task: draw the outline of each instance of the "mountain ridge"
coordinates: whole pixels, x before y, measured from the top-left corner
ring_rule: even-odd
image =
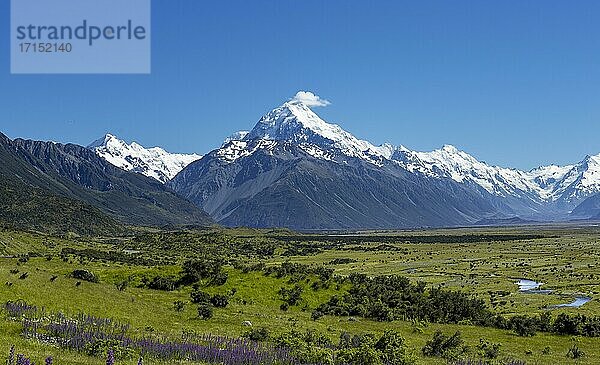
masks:
[[[121,234],[125,231],[123,226],[114,219],[93,206],[79,200],[52,191],[60,188],[60,184],[28,162],[20,157],[18,151],[7,136],[0,134],[0,225],[9,228],[40,231],[55,234],[64,234],[70,232],[82,235],[108,235]]]
[[[445,198],[441,186],[433,186],[397,168],[391,164],[382,170],[355,157],[348,157],[344,163],[332,165],[330,161],[315,158],[300,147],[290,142],[279,141],[257,150],[232,162],[225,160],[214,151],[189,166],[167,184],[188,199],[198,204],[220,223],[230,226],[287,227],[295,229],[374,228],[387,228],[393,226],[427,227],[448,224],[461,224],[466,220],[472,222],[480,215],[492,214],[492,208],[477,197],[456,184],[447,182],[456,190]],[[454,208],[441,207],[434,209],[437,200],[454,200]]]
[[[112,134],[108,133],[101,138],[88,145],[87,148],[94,151],[98,155],[113,165],[122,169],[139,173],[152,178],[162,183],[165,183],[172,178],[186,166],[190,163],[201,158],[201,155],[193,154],[188,154],[170,153],[160,147],[156,147],[146,148],[135,142],[128,143],[120,139]]]
[[[438,178],[450,178],[460,183],[475,184],[492,195],[507,199],[515,198],[529,200],[538,206],[534,209],[517,209],[516,212],[532,219],[539,219],[546,214],[554,218],[564,218],[566,211],[573,209],[586,198],[600,191],[600,155],[588,156],[578,163],[564,166],[551,165],[538,167],[528,171],[488,164],[451,145],[427,152],[413,151],[401,145],[397,146],[387,143],[377,146],[355,137],[337,125],[325,122],[302,102],[291,100],[267,113],[259,120],[251,131],[239,131],[226,138],[219,149],[219,153],[226,161],[233,162],[239,157],[254,153],[246,146],[249,140],[263,140],[262,144],[253,146],[258,149],[268,146],[271,141],[286,140],[299,144],[310,154],[323,159],[335,160],[336,156],[331,153],[331,148],[339,148],[345,155],[362,158],[371,163],[381,165],[384,159],[396,161],[409,172],[420,172]],[[128,144],[110,133],[87,146],[115,166],[154,178],[165,184],[192,162],[199,160],[203,156],[195,154],[172,154],[159,147],[146,148],[134,142]]]
[[[125,224],[134,225],[162,226],[167,224],[182,225],[205,225],[212,224],[212,220],[203,212],[191,203],[181,198],[158,181],[139,174],[120,169],[107,162],[92,151],[79,145],[18,139],[12,140],[5,138],[4,143],[12,153],[5,158],[17,159],[21,165],[26,167],[27,175],[18,170],[7,171],[7,177],[14,179],[18,179],[29,186],[46,190],[53,195],[81,202],[94,207]]]
[[[262,116],[251,130],[233,133],[219,147],[202,156],[170,153],[159,147],[146,148],[134,142],[126,143],[110,133],[86,146],[16,139],[12,141],[0,134],[0,142],[8,145],[19,158],[36,168],[42,175],[31,173],[21,180],[31,180],[30,185],[91,205],[127,224],[158,225],[209,224],[210,220],[201,210],[207,211],[217,222],[230,226],[283,227],[307,230],[321,229],[407,228],[475,225],[484,223],[515,224],[519,222],[548,222],[589,219],[600,214],[600,154],[587,156],[581,162],[564,166],[548,165],[527,171],[490,165],[451,145],[427,152],[413,151],[401,145],[397,146],[387,143],[376,145],[356,137],[338,125],[325,122],[308,105],[296,100],[289,100]]]
[[[208,153],[203,159],[191,163],[167,184],[180,193],[214,214],[218,206],[227,202],[229,211],[225,216],[218,213],[215,217],[230,224],[237,223],[230,218],[237,208],[251,214],[250,201],[255,207],[264,205],[252,198],[264,189],[281,189],[281,181],[286,180],[279,169],[264,169],[277,163],[265,159],[285,160],[290,158],[289,144],[298,150],[290,154],[292,159],[304,160],[308,157],[334,164],[355,165],[358,160],[387,173],[396,174],[398,168],[413,175],[414,179],[424,179],[433,185],[448,184],[451,180],[482,200],[477,205],[494,207],[494,212],[487,211],[475,220],[470,217],[462,222],[468,224],[484,219],[508,219],[517,216],[524,220],[547,221],[568,219],[571,211],[586,198],[600,191],[600,177],[596,173],[595,160],[592,156],[577,164],[562,167],[556,166],[541,167],[528,171],[488,165],[451,145],[429,152],[412,151],[403,146],[395,147],[389,143],[377,146],[355,137],[337,125],[327,123],[301,102],[288,101],[267,113],[257,122],[252,130],[226,140],[221,147]],[[231,190],[231,182],[242,181],[246,184],[259,176],[264,185],[254,183],[248,191]],[[239,168],[245,175],[235,174],[228,165],[244,165],[244,161],[250,161],[255,154],[262,154],[262,167],[255,160]],[[219,175],[219,169],[222,175],[234,174],[231,181],[203,179],[202,174]],[[238,194],[241,200],[236,203],[230,197],[224,198],[225,191],[233,195]],[[204,188],[193,182],[194,178],[204,182],[209,188]],[[439,198],[448,200],[448,195],[441,194]],[[449,219],[448,224],[460,224]]]

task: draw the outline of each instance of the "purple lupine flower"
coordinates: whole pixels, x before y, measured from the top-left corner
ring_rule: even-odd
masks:
[[[18,354],[17,357],[16,365],[32,365],[31,360],[26,357],[22,354]]]
[[[186,360],[211,364],[248,365],[290,365],[301,364],[291,355],[289,350],[279,348],[267,343],[256,343],[244,338],[233,338],[206,334],[184,333],[178,342],[167,338],[162,339],[130,336],[129,331],[129,326],[110,319],[100,318],[85,314],[81,314],[72,319],[60,314],[54,314],[48,322],[44,322],[27,319],[23,319],[23,334],[31,338],[55,338],[59,347],[80,351],[90,344],[99,340],[118,341],[120,346],[139,352],[145,358],[169,361]],[[106,365],[115,365],[114,348],[108,352]],[[143,359],[139,358],[138,364],[143,365]]]
[[[114,365],[115,363],[114,351],[111,348],[108,352],[107,360],[106,361],[106,365]]]
[[[48,356],[45,360],[45,365],[51,365],[53,364],[53,360],[52,356]]]

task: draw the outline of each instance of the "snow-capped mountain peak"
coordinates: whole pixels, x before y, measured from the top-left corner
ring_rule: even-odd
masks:
[[[102,137],[94,141],[87,146],[88,149],[92,149],[110,144],[121,142],[116,136],[110,133],[107,133]]]
[[[455,154],[461,152],[454,146],[449,144],[445,144],[441,149],[441,151],[448,153]]]
[[[446,177],[461,183],[470,183],[478,185],[493,195],[504,196],[512,195],[521,191],[529,192],[537,189],[536,185],[526,178],[525,173],[517,170],[492,166],[478,160],[469,154],[451,145],[445,145],[441,148],[430,152],[414,152],[404,147],[397,150],[392,158],[412,173],[417,171],[429,176],[441,178]]]
[[[587,156],[579,163],[572,166],[568,166],[569,168],[559,179],[553,190],[554,196],[560,196],[568,202],[574,200],[578,200],[584,197],[600,192],[600,154],[597,155]]]
[[[542,166],[534,169],[528,172],[528,176],[541,188],[541,196],[546,199],[551,198],[552,195],[556,195],[556,188],[565,177],[574,167],[574,165],[561,166],[555,165],[549,165],[547,166]]]
[[[159,147],[146,148],[136,142],[128,143],[109,133],[88,145],[88,148],[94,151],[98,155],[113,165],[128,171],[133,171],[155,179],[163,183],[167,182],[171,179],[184,168],[192,162],[201,158],[202,156],[195,154],[178,154],[170,153]]]
[[[600,183],[600,154],[596,155],[590,156],[586,159],[587,165],[587,170],[584,174],[584,184],[587,186],[596,184]]]
[[[541,167],[528,171],[489,165],[462,151],[451,145],[445,145],[440,149],[429,152],[415,152],[405,148],[398,148],[392,158],[408,170],[412,172],[420,172],[433,177],[447,177],[461,183],[473,183],[483,188],[492,195],[503,197],[517,197],[530,199],[540,202],[552,202],[561,201],[569,205],[593,194],[600,192],[600,155],[586,157],[582,162],[574,165],[561,166],[553,165]]]
[[[264,139],[268,140],[293,142],[302,145],[310,145],[306,152],[316,151],[314,147],[327,150],[334,148],[338,149],[348,156],[362,158],[374,164],[382,158],[389,159],[395,148],[390,144],[376,146],[366,141],[358,139],[348,132],[342,129],[339,125],[327,123],[302,102],[297,100],[287,102],[263,116],[249,134],[243,140]],[[322,155],[321,150],[317,155]]]

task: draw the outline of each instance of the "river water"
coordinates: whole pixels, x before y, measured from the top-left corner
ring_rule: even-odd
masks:
[[[516,283],[519,288],[519,292],[529,294],[549,294],[553,291],[549,289],[540,289],[544,283],[538,282],[528,279],[519,279]],[[573,301],[569,303],[565,303],[551,306],[551,308],[578,308],[582,306],[592,300],[592,298],[584,296],[576,296]]]

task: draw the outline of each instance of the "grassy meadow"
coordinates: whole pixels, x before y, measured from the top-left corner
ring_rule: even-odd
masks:
[[[521,314],[534,315],[550,312],[553,316],[562,313],[600,316],[599,291],[600,233],[596,228],[551,227],[547,228],[460,229],[454,230],[395,232],[366,232],[356,236],[299,235],[283,230],[267,231],[243,229],[233,230],[215,229],[166,232],[148,230],[121,237],[87,238],[73,236],[53,237],[40,234],[7,230],[0,231],[0,303],[22,300],[49,313],[61,312],[68,317],[81,313],[112,319],[131,325],[131,334],[142,337],[180,338],[183,332],[239,337],[253,328],[267,328],[271,337],[293,330],[313,330],[337,342],[343,332],[354,334],[374,333],[378,336],[391,329],[400,332],[417,364],[447,364],[446,358],[422,356],[421,349],[438,329],[449,336],[459,330],[467,347],[474,348],[482,339],[500,345],[497,361],[507,358],[521,359],[528,364],[600,364],[600,338],[563,336],[540,332],[530,337],[519,336],[513,331],[467,324],[443,324],[396,320],[386,322],[352,316],[326,315],[316,320],[310,316],[317,307],[335,295],[342,295],[350,289],[350,284],[341,282],[323,287],[318,287],[319,278],[311,273],[292,283],[289,277],[266,274],[259,270],[244,270],[243,265],[264,264],[266,268],[289,262],[334,269],[334,275],[344,277],[353,273],[363,273],[369,276],[399,275],[434,286],[465,292],[483,300],[493,312],[508,317]],[[229,296],[229,304],[224,308],[214,308],[212,319],[200,319],[196,304],[189,302],[194,286],[184,285],[171,290],[150,289],[147,284],[152,277],[178,277],[186,259],[201,259],[208,256],[222,258],[227,279],[223,285],[201,285],[204,292]],[[40,365],[49,354],[53,356],[55,364],[105,364],[104,357],[62,349],[51,343],[22,337],[22,324],[3,311],[0,322],[0,357],[6,357],[12,345]],[[516,282],[521,277],[544,283],[542,288],[553,290],[550,294],[519,293]],[[284,310],[280,289],[295,286],[303,288],[299,302]],[[570,303],[576,295],[591,297],[591,301],[580,308],[550,308],[553,304]],[[71,277],[74,270],[85,269],[95,274],[99,282],[90,282]],[[586,354],[580,359],[570,359],[565,356],[574,343]],[[133,357],[116,363],[135,364],[138,359]],[[163,363],[159,360],[145,359],[144,364]]]

